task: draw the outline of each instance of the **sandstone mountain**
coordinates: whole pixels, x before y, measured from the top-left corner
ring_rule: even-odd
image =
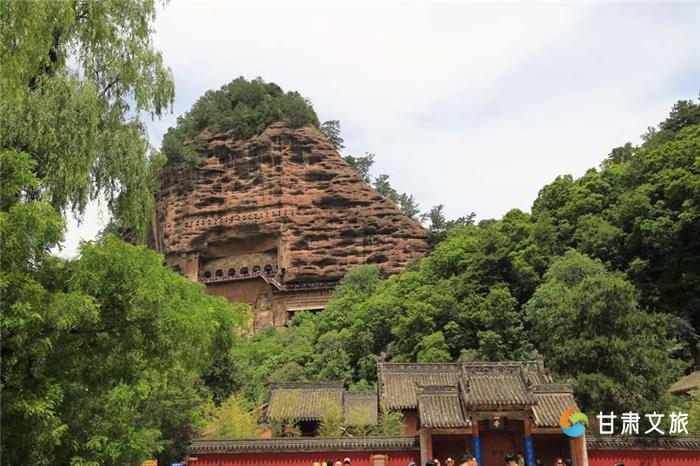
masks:
[[[256,328],[265,325],[284,325],[293,312],[300,309],[321,309],[328,300],[333,285],[352,267],[363,264],[374,264],[386,275],[400,272],[410,260],[424,255],[428,249],[426,233],[419,223],[403,215],[394,204],[373,190],[340,156],[319,130],[313,127],[291,128],[282,122],[270,126],[261,134],[246,140],[236,140],[230,134],[203,132],[198,141],[202,163],[170,162],[163,169],[152,238],[154,247],[165,255],[168,263],[190,279],[207,282],[209,292],[226,296],[231,300],[249,302],[255,307]]]

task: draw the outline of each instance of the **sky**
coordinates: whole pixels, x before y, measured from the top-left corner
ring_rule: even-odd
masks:
[[[663,120],[676,100],[697,98],[700,91],[700,7],[696,4],[574,4],[338,3],[334,2],[278,3],[193,2],[172,1],[161,10],[154,25],[154,43],[175,76],[176,96],[172,113],[147,124],[151,144],[159,149],[164,132],[207,90],[217,88],[239,76],[275,82],[286,90],[295,90],[310,99],[321,120],[339,120],[346,146],[342,155],[376,153],[373,174],[387,173],[394,188],[414,195],[423,211],[443,203],[448,219],[475,212],[478,219],[498,218],[514,207],[528,211],[540,188],[563,173],[578,177],[599,164],[613,148],[629,141],[637,144],[647,128]],[[71,219],[61,256],[73,257],[81,240],[92,240],[108,220],[101,206],[93,202],[80,224]]]

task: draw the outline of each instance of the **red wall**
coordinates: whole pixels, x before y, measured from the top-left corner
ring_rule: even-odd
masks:
[[[592,450],[588,449],[589,466],[613,466],[618,462],[623,462],[625,466],[696,466],[700,465],[700,451],[680,451],[658,450],[625,450],[621,451],[601,450]]]
[[[329,459],[334,461],[341,460],[347,457],[351,459],[352,466],[370,466],[370,455],[377,454],[388,454],[387,466],[407,466],[411,461],[420,462],[420,456],[419,451],[392,451],[386,452],[376,451],[359,452],[289,452],[245,453],[213,454],[192,454],[187,465],[197,466],[312,466],[314,462],[323,462]]]

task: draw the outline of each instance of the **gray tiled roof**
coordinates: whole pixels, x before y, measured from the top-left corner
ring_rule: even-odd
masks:
[[[669,392],[676,394],[683,394],[692,392],[700,389],[700,369],[685,376],[676,382],[670,387]]]
[[[343,402],[345,421],[351,425],[357,425],[359,420],[359,425],[374,425],[377,423],[378,411],[377,392],[345,392]]]
[[[379,364],[378,371],[380,401],[392,409],[417,409],[416,386],[461,386],[463,390],[463,398],[467,405],[499,408],[508,407],[527,407],[537,402],[529,389],[537,385],[551,383],[551,378],[545,373],[543,365],[539,360],[528,362],[489,362],[467,363],[426,364],[414,363],[389,363]]]
[[[587,448],[593,450],[694,450],[696,451],[700,450],[700,437],[641,437],[619,436],[586,436]]]
[[[343,381],[334,382],[297,382],[275,383],[270,385],[271,395],[267,415],[271,419],[291,418],[299,420],[320,420],[321,414],[325,407],[334,404],[343,407]]]
[[[564,411],[572,407],[577,407],[576,403],[573,396],[573,390],[570,385],[558,384],[547,384],[534,387],[533,391],[537,404],[532,408],[535,425],[538,427],[558,427],[560,417]]]
[[[531,392],[531,383],[528,372],[522,363],[474,363],[462,365],[463,373],[460,382],[463,398],[467,407],[472,408],[499,409],[509,407],[524,407],[531,406],[537,402]]]
[[[418,442],[417,437],[409,436],[398,436],[394,437],[353,437],[331,438],[280,438],[236,440],[193,440],[188,449],[189,455],[209,453],[233,453],[266,452],[276,451],[281,452],[312,451],[373,451],[418,450]]]
[[[467,427],[471,425],[464,410],[459,391],[456,386],[429,386],[425,387],[419,386],[417,390],[417,394],[419,418],[421,427],[434,428],[454,428]]]
[[[417,409],[416,387],[419,385],[424,386],[456,386],[461,373],[461,364],[457,363],[439,364],[418,364],[410,363],[404,364],[394,363],[379,364],[378,371],[380,401],[386,404],[389,409]]]

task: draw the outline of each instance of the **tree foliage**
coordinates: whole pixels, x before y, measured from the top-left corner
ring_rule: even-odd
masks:
[[[163,65],[161,54],[153,49],[150,26],[155,16],[154,1],[85,1],[77,2],[61,0],[50,2],[1,2],[0,10],[0,149],[26,153],[35,163],[32,169],[39,183],[25,194],[33,199],[45,199],[57,210],[69,208],[81,215],[89,200],[104,197],[116,222],[125,228],[132,228],[142,240],[153,209],[152,191],[154,171],[160,162],[157,157],[150,158],[146,132],[141,118],[143,114],[158,116],[171,105],[174,96],[173,81],[169,70]]]
[[[3,252],[0,258],[0,291],[3,300],[2,325],[2,464],[136,464],[160,451],[163,458],[176,459],[182,454],[183,442],[200,422],[209,393],[200,376],[228,353],[236,329],[245,322],[245,308],[205,295],[201,285],[193,284],[162,265],[162,257],[139,246],[131,246],[111,236],[82,245],[79,259],[65,262],[48,254],[63,238],[64,221],[49,201],[33,200],[26,194],[41,183],[35,173],[36,162],[27,153],[0,152],[1,199],[0,224]]]
[[[205,437],[213,439],[237,439],[254,438],[258,436],[260,431],[254,412],[247,409],[245,400],[239,395],[232,395],[219,406],[214,409],[210,416],[205,432]]]
[[[561,377],[571,380],[580,403],[587,407],[602,406],[620,412],[629,410],[645,412],[657,409],[659,400],[664,400],[666,391],[678,373],[679,363],[671,357],[675,344],[668,336],[668,317],[651,313],[639,308],[637,290],[618,272],[607,271],[601,261],[592,259],[572,249],[551,264],[542,282],[525,307],[531,340],[542,353],[548,366]]]
[[[3,296],[10,306],[2,313],[3,344],[2,451],[4,464],[135,464],[159,452],[166,458],[176,459],[182,455],[182,442],[200,424],[209,394],[201,377],[210,365],[229,349],[237,327],[243,324],[245,313],[223,299],[205,296],[202,288],[162,266],[162,257],[109,236],[96,243],[83,244],[80,259],[67,263],[46,255],[46,243],[41,244],[39,270],[16,270],[4,275]],[[3,238],[11,237],[16,229],[25,230],[26,223],[12,223],[12,217],[3,215],[2,230]],[[31,202],[27,210],[42,207]],[[9,252],[2,258],[14,260]]]
[[[336,151],[340,152],[345,148],[344,144],[344,140],[341,135],[340,126],[340,122],[337,120],[330,120],[322,123],[319,128],[321,131],[332,145]]]
[[[169,128],[164,136],[162,149],[169,160],[179,160],[196,161],[198,157],[197,147],[199,134],[206,129],[216,132],[227,132],[237,139],[245,139],[260,133],[272,123],[283,121],[294,127],[309,125],[319,127],[319,120],[309,101],[298,93],[293,91],[284,92],[277,84],[266,82],[260,78],[249,81],[240,76],[217,90],[210,90],[200,97],[190,110],[182,116],[178,117],[176,126]]]

